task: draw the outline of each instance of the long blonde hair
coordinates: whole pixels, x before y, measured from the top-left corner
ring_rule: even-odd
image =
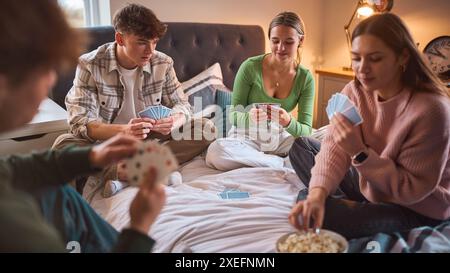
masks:
[[[414,91],[421,91],[437,93],[450,98],[450,91],[446,88],[444,83],[434,74],[418,49],[407,27],[401,19],[397,15],[390,13],[385,13],[372,16],[364,20],[357,25],[352,34],[352,41],[357,37],[364,34],[370,34],[380,39],[399,56],[406,49],[410,55],[409,61],[403,69],[402,81],[404,85],[409,87]],[[355,79],[355,84],[360,85],[359,81]]]
[[[303,48],[303,44],[301,41],[301,37],[305,37],[305,26],[303,21],[297,14],[293,12],[289,12],[285,11],[280,13],[274,18],[272,20],[269,26],[268,36],[270,40],[270,37],[271,31],[274,27],[282,25],[290,27],[295,29],[297,32],[300,38],[300,43],[297,49],[297,54],[295,62],[296,67],[297,66],[301,63],[302,57]]]

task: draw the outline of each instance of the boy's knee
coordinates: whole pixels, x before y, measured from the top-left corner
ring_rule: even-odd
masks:
[[[79,146],[87,146],[92,144],[91,142],[85,139],[80,138],[70,133],[66,133],[61,135],[56,138],[53,144],[51,149],[61,149],[68,146],[73,144]]]

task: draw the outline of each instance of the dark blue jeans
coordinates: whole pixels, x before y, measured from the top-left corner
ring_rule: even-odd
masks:
[[[88,253],[102,253],[111,252],[118,239],[118,232],[108,223],[100,217],[80,195],[76,191],[73,187],[68,185],[50,188],[37,192],[31,193],[36,199],[47,222],[58,230],[61,236],[63,243],[67,245],[68,252],[74,249],[69,242],[74,241],[79,244],[81,252]]]
[[[363,237],[373,235],[380,232],[387,233],[408,230],[420,226],[438,226],[442,221],[429,218],[399,205],[393,204],[378,204],[370,203],[361,193],[359,187],[359,177],[358,173],[354,167],[350,167],[343,179],[337,191],[327,198],[325,206],[325,212],[323,228],[335,231],[349,239]],[[291,163],[297,174],[304,184],[308,187],[311,177],[311,170],[315,163],[315,155],[320,151],[320,142],[312,138],[300,137],[294,143],[289,153]],[[298,196],[297,201],[306,199],[309,190],[302,190]]]

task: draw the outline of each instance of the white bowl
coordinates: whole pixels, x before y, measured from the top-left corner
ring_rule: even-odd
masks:
[[[340,250],[339,253],[344,253],[348,251],[348,241],[341,235],[335,232],[328,230],[321,229],[319,235],[320,236],[321,234],[326,235],[339,245]],[[298,231],[296,232],[292,232],[284,235],[279,238],[276,243],[276,249],[278,253],[289,252],[287,251],[281,251],[279,247],[281,243],[285,243],[286,240],[290,235],[295,234],[301,236],[301,235],[305,235],[307,233],[304,231]],[[313,232],[313,230],[312,230],[308,232]]]

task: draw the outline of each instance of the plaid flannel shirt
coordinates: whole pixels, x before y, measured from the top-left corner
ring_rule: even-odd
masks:
[[[110,124],[117,116],[122,106],[124,95],[124,85],[118,67],[115,51],[116,43],[112,42],[101,46],[95,50],[80,56],[73,85],[66,97],[65,101],[69,117],[70,132],[76,136],[93,141],[87,134],[87,124],[93,121],[97,121]],[[188,121],[192,114],[192,109],[176,76],[173,66],[173,61],[170,57],[163,53],[155,51],[148,64],[139,69],[139,76],[136,85],[138,92],[138,100],[135,104],[140,103],[141,108],[145,108],[151,105],[161,104],[172,109],[172,113],[183,113]]]

